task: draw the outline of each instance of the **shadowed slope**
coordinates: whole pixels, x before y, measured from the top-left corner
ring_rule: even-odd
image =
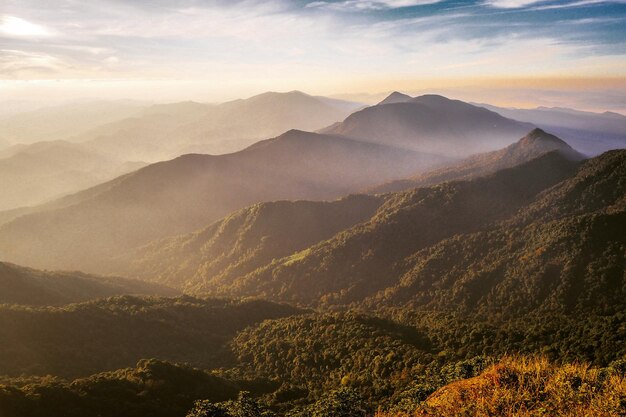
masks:
[[[135,280],[119,278],[88,275],[80,272],[58,272],[40,271],[11,264],[0,262],[0,304],[15,304],[48,306],[66,304],[119,295],[155,295],[168,296],[177,295],[177,291],[170,288]]]
[[[291,307],[262,301],[236,301],[194,298],[190,297],[166,298],[151,297],[143,298],[124,296],[59,307],[46,307],[0,306],[0,340],[4,341],[0,346],[0,367],[4,375],[42,375],[51,374],[66,377],[76,377],[133,365],[142,358],[153,358],[190,363],[207,369],[232,364],[234,359],[227,344],[240,330],[268,319],[284,317],[303,313]]]

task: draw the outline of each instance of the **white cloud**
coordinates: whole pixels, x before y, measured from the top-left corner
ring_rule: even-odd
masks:
[[[569,8],[590,6],[608,3],[613,3],[622,4],[626,3],[626,1],[622,0],[615,0],[611,1],[601,0],[580,0],[569,3],[540,5],[533,7],[533,10],[543,10],[558,9]]]
[[[58,58],[47,54],[39,53],[33,53],[17,50],[4,49],[0,51],[0,78],[9,78],[26,77],[34,75],[49,74],[55,74],[70,68],[71,67]]]
[[[306,5],[307,8],[323,8],[331,10],[346,11],[371,10],[380,10],[425,5],[438,3],[443,0],[345,0],[339,2],[317,1],[311,2]]]
[[[5,16],[0,16],[0,33],[12,37],[47,37],[53,35],[49,30],[42,26],[14,16]]]
[[[497,8],[522,8],[532,6],[532,10],[545,10],[567,8],[590,6],[599,4],[610,3],[616,3],[621,4],[626,3],[626,0],[581,0],[564,3],[555,4],[551,4],[552,2],[545,0],[486,0],[483,4]],[[549,3],[544,5],[539,3]]]

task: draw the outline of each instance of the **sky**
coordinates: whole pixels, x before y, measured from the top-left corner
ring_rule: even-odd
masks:
[[[335,95],[353,99],[387,91],[440,92],[461,98],[527,107],[537,105],[567,105],[580,108],[626,111],[626,0],[614,1],[586,0],[478,0],[472,1],[402,0],[89,0],[0,0],[0,93],[5,100],[59,100],[89,97],[176,100],[223,101],[266,91],[302,90],[312,94]]]

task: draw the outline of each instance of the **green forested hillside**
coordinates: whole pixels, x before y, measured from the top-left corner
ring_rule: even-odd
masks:
[[[405,258],[444,239],[460,233],[474,232],[488,227],[511,216],[522,207],[530,203],[538,193],[560,182],[574,173],[578,164],[556,153],[550,153],[518,167],[504,170],[487,177],[465,182],[452,182],[395,194],[382,205],[370,220],[346,230],[325,241],[290,256],[274,262],[234,281],[230,287],[223,286],[217,289],[206,286],[206,291],[215,291],[220,295],[238,296],[257,295],[268,298],[311,305],[334,305],[355,302],[395,284],[403,270]]]
[[[333,202],[283,201],[257,204],[238,211],[201,231],[192,234],[161,240],[132,252],[120,260],[120,272],[139,278],[166,283],[192,291],[197,288],[218,287],[223,283],[229,285],[234,278],[247,274],[275,259],[284,257],[330,237],[342,230],[368,219],[383,202],[385,198],[360,195],[354,195]]]
[[[516,316],[536,309],[565,312],[582,311],[610,314],[624,310],[626,297],[625,272],[626,235],[623,231],[626,220],[626,151],[613,151],[587,161],[573,177],[544,192],[534,203],[523,209],[510,219],[490,230],[456,236],[417,253],[405,262],[412,266],[395,287],[387,289],[371,300],[371,305],[379,305],[382,301],[394,306],[406,303],[418,308],[474,311],[507,316]]]
[[[137,280],[90,275],[79,272],[57,272],[41,271],[6,263],[0,262],[0,304],[15,304],[49,306],[66,304],[119,295],[153,295],[172,296],[179,292],[170,288]]]
[[[299,311],[291,307],[260,301],[250,301],[244,302],[186,297],[176,298],[142,298],[123,296],[56,308],[46,307],[0,306],[0,373],[8,375],[37,375],[84,376],[89,374],[133,365],[141,358],[155,358],[189,363],[206,368],[223,366],[233,363],[226,344],[237,332],[248,326],[266,319],[295,314]]]
[[[0,415],[8,417],[167,417],[184,416],[198,398],[202,398],[216,402],[234,398],[241,388],[234,383],[200,370],[151,359],[139,361],[136,366],[69,381],[57,377],[29,378],[7,380],[14,386],[3,386],[0,379]]]
[[[389,415],[417,412],[446,415],[437,399],[462,386],[472,396],[475,379],[441,388],[454,381],[474,377],[492,364],[512,353],[544,357],[557,363],[544,374],[567,375],[555,369],[581,361],[599,367],[598,377],[576,373],[542,397],[527,397],[555,410],[573,398],[583,410],[623,410],[620,388],[602,384],[609,380],[622,384],[626,367],[625,239],[622,231],[626,220],[626,151],[612,151],[581,163],[553,151],[524,164],[468,181],[458,181],[381,196],[353,196],[330,203],[282,202],[256,205],[238,212],[200,232],[158,242],[141,249],[144,257],[135,267],[148,266],[146,277],[171,283],[191,290],[238,297],[254,295],[318,308],[315,312],[258,300],[117,297],[60,307],[1,306],[0,311],[0,374],[0,411],[10,417],[45,416],[151,416],[192,417],[239,417],[281,415],[313,417],[335,416],[366,417],[379,409]],[[581,391],[583,381],[596,381],[590,390],[602,405]],[[510,366],[508,375],[528,375],[524,364]],[[511,397],[524,386],[497,385]],[[49,377],[31,377],[47,374],[81,378],[72,382]],[[211,372],[200,371],[162,361],[184,362]],[[472,404],[455,401],[470,411]]]
[[[240,333],[232,343],[233,349],[243,370],[248,374],[277,379],[284,382],[283,390],[297,392],[305,396],[309,393],[319,395],[325,390],[344,386],[359,387],[366,391],[371,398],[379,397],[400,387],[410,375],[417,375],[433,358],[433,346],[426,335],[415,328],[402,325],[392,321],[360,313],[313,314],[268,321]],[[293,391],[295,386],[301,391]]]

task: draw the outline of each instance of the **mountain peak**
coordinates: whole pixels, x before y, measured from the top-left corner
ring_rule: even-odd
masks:
[[[520,140],[519,140],[518,144],[523,145],[528,145],[542,143],[547,143],[558,144],[570,148],[568,144],[556,136],[550,134],[539,128],[535,128]]]
[[[397,91],[394,91],[382,101],[377,104],[379,105],[390,104],[407,102],[408,101],[412,99],[412,97],[408,95],[401,93]]]
[[[536,154],[553,151],[557,151],[570,159],[577,160],[584,159],[584,156],[579,153],[564,141],[556,136],[546,132],[539,128],[535,128],[516,143],[510,146],[509,150],[515,153],[521,152],[525,154],[531,153]]]

